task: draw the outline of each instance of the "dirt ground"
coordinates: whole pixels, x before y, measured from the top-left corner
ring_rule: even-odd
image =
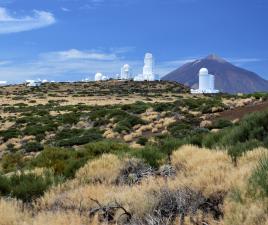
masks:
[[[268,101],[264,101],[266,102],[261,102],[257,104],[251,104],[246,106],[240,107],[233,109],[227,110],[220,113],[219,112],[219,116],[216,119],[222,118],[230,120],[240,119],[249,114],[254,112],[263,111],[267,109],[268,109]]]

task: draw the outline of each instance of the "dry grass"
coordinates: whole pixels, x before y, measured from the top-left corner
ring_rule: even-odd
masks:
[[[37,225],[50,224],[54,225],[73,224],[88,224],[101,225],[95,216],[90,222],[87,214],[78,214],[79,211],[88,212],[89,209],[98,206],[92,199],[96,199],[102,204],[108,204],[112,202],[118,202],[126,209],[133,214],[139,217],[143,217],[151,212],[156,205],[158,200],[158,194],[163,188],[167,188],[171,190],[177,190],[186,186],[196,191],[201,191],[206,197],[216,193],[223,192],[227,194],[222,209],[225,215],[223,220],[217,221],[209,214],[205,215],[205,220],[208,224],[235,225],[251,225],[268,224],[268,203],[267,199],[255,200],[250,198],[246,192],[246,187],[248,179],[259,158],[263,156],[267,150],[262,148],[258,148],[242,157],[238,164],[238,167],[234,167],[230,159],[224,151],[213,151],[206,149],[201,149],[193,146],[187,145],[174,152],[172,156],[172,164],[177,168],[177,174],[175,178],[171,179],[166,179],[159,177],[152,177],[143,181],[138,185],[129,186],[125,185],[116,185],[114,182],[123,166],[125,161],[113,155],[104,155],[100,158],[89,163],[77,172],[75,179],[57,187],[53,187],[41,198],[37,202],[35,206],[35,211],[38,212],[34,217],[21,210],[20,204],[15,202],[0,201],[0,225],[15,225],[22,224]],[[234,201],[231,194],[234,189],[240,190],[243,202]],[[197,212],[195,216],[195,221],[204,221],[204,212]],[[191,224],[190,219],[186,216],[185,224]],[[95,180],[101,180],[102,183],[91,183]],[[114,218],[118,218],[121,213],[117,212]]]
[[[96,182],[102,183],[106,183],[108,184],[114,182],[118,176],[120,171],[121,170],[123,165],[122,160],[120,160],[117,156],[110,154],[105,154],[99,159],[92,161],[88,163],[82,168],[77,172],[76,177],[81,183]]]
[[[0,200],[0,225],[27,225],[31,222],[29,214],[26,212],[22,212],[22,207],[21,203],[18,202],[14,200],[15,201],[8,201],[1,199]]]

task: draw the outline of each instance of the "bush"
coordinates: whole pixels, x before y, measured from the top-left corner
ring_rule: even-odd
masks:
[[[2,159],[2,168],[4,173],[6,173],[23,168],[26,162],[23,160],[23,156],[22,154],[18,152],[18,153],[5,154]]]
[[[167,155],[160,150],[159,148],[151,146],[149,146],[144,148],[137,151],[132,151],[129,153],[133,156],[141,159],[145,161],[144,162],[150,165],[155,168],[157,168],[159,167],[161,163],[167,159]]]
[[[52,148],[46,148],[46,149],[42,151],[39,155],[30,162],[29,161],[28,167],[33,168],[37,167],[44,168],[49,168],[53,169],[54,173],[57,175],[62,175],[66,177],[72,176],[70,174],[70,167],[71,165],[77,167],[76,163],[74,163],[74,162],[82,160],[78,155],[76,151],[70,149]]]
[[[102,135],[101,131],[97,129],[81,130],[76,129],[68,130],[65,129],[57,134],[55,138],[55,145],[61,147],[71,147],[75,145],[81,145],[86,144],[91,142],[100,140],[103,138]]]
[[[145,137],[140,137],[137,142],[139,144],[145,146],[148,141],[149,140]]]
[[[24,202],[30,202],[35,199],[43,195],[43,194],[48,188],[48,187],[52,185],[53,181],[51,177],[45,176],[46,177],[41,176],[37,176],[33,174],[24,174],[20,175],[13,175],[9,178],[4,176],[0,176],[0,192],[2,195],[9,196],[20,199]]]
[[[268,158],[266,155],[266,157],[260,160],[257,167],[253,172],[249,180],[249,190],[252,195],[256,197],[268,197]]]
[[[253,150],[253,149],[258,147],[262,145],[262,143],[257,140],[249,140],[249,141],[242,143],[239,142],[235,145],[229,147],[228,150],[228,154],[232,159],[232,160],[236,166],[237,164],[237,159],[242,156],[242,155],[248,151]]]
[[[182,122],[176,123],[178,122],[171,124],[168,128],[168,130],[172,136],[178,138],[182,138],[190,134],[191,132],[192,126],[188,124]]]
[[[38,142],[29,142],[25,144],[24,148],[26,152],[38,152],[43,150],[45,148]]]
[[[221,119],[217,120],[216,122],[214,122],[212,126],[213,126],[213,128],[219,129],[223,129],[223,128],[232,126],[233,125],[232,122],[226,119]]]
[[[135,102],[137,103],[126,105],[124,105],[120,108],[123,110],[127,111],[131,113],[138,114],[144,113],[150,106],[149,104],[139,101]]]
[[[8,140],[12,138],[16,138],[21,135],[21,131],[15,128],[11,128],[9,129],[4,131],[0,131],[0,137],[2,137],[5,142]]]

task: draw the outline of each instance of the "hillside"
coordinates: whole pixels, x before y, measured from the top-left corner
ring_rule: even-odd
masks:
[[[180,83],[184,84],[193,88],[198,88],[198,73],[200,69],[204,67],[208,69],[211,74],[215,75],[215,87],[222,92],[231,93],[251,93],[255,92],[268,91],[268,82],[253,72],[238,67],[215,55],[210,55],[205,58],[188,63],[173,71],[162,78],[162,80],[176,81]]]
[[[268,94],[261,93],[257,94],[237,95],[220,94],[216,96],[204,95],[194,96],[190,95],[187,88],[175,82],[122,82],[107,81],[84,83],[60,83],[46,84],[36,88],[21,86],[1,87],[0,95],[0,225],[46,225],[105,225],[150,225],[158,224],[173,225],[177,224],[194,225],[208,224],[213,225],[256,225],[268,223],[267,204],[268,199],[267,182],[268,161],[267,154],[268,116],[267,105]],[[258,109],[263,111],[242,118],[247,112],[254,112]],[[236,117],[229,117],[232,113]]]

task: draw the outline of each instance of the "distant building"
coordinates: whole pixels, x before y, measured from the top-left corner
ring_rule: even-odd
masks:
[[[102,75],[103,77],[102,73],[96,73],[95,76],[95,81],[101,81],[102,79]]]
[[[121,72],[120,79],[123,80],[128,80],[132,78],[132,68],[127,64],[126,64],[121,68]]]
[[[197,90],[191,89],[191,93],[194,94],[201,94],[206,93],[208,94],[219,93],[219,90],[216,90],[215,87],[215,76],[210,74],[206,68],[201,68],[199,72],[199,88]]]
[[[37,80],[26,80],[25,82],[26,86],[31,87],[37,87],[41,85],[42,83],[43,82],[39,80],[35,81]]]
[[[153,81],[155,80],[154,67],[154,62],[153,55],[150,53],[146,53],[145,55],[144,62],[143,73],[138,75],[134,77],[134,81]]]

